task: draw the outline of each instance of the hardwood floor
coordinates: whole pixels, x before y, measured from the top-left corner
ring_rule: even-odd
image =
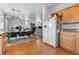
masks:
[[[63,49],[64,48],[54,48],[51,46],[44,43],[43,43],[41,39],[36,39],[38,40],[35,40],[28,42],[23,43],[12,46],[7,47],[6,50],[6,55],[72,55],[72,53],[68,51]]]

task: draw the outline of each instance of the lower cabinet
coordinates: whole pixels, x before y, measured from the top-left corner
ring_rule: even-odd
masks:
[[[79,54],[79,33],[76,33],[76,50],[75,48],[76,52],[77,53]]]
[[[61,41],[62,41],[63,48],[64,47],[68,49],[73,50],[74,50],[74,45],[75,47],[74,42],[75,38],[74,37],[64,36],[63,36]]]
[[[60,46],[65,49],[70,51],[76,54],[79,54],[79,32],[66,32],[64,31],[60,33]]]
[[[60,42],[61,47],[65,47],[64,48],[69,50],[74,51],[75,45],[75,36],[71,35],[73,36],[68,35],[68,32],[61,32],[61,34],[60,39],[61,37]],[[73,34],[75,35],[74,32]],[[70,34],[70,33],[69,32],[69,34]],[[67,34],[67,35],[66,36],[66,34]]]
[[[61,32],[60,37],[60,46],[65,49],[74,53],[76,53],[76,37],[76,33],[74,32],[63,32],[65,31]],[[77,47],[79,45],[79,41],[77,44],[78,44]],[[77,52],[79,51],[79,48],[77,48],[78,49]]]

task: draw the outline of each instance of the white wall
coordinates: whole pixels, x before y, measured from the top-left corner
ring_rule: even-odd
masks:
[[[59,4],[55,5],[57,6],[52,7],[51,11],[49,12],[53,13],[59,10],[66,8],[75,4],[77,3],[61,3]]]
[[[45,19],[48,15],[48,12],[49,14],[48,8],[45,7]]]

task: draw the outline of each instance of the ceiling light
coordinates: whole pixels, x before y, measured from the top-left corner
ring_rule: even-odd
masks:
[[[28,23],[29,22],[25,22],[27,26]]]
[[[2,19],[5,17],[1,16],[0,17]]]
[[[48,17],[51,17],[51,14],[48,14]]]

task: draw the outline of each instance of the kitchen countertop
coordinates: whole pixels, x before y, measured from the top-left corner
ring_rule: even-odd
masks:
[[[79,30],[77,29],[63,29],[63,31],[68,32],[79,32]]]

